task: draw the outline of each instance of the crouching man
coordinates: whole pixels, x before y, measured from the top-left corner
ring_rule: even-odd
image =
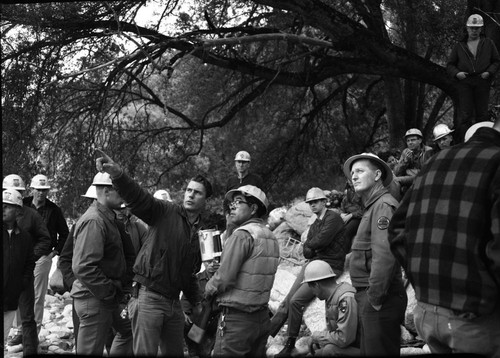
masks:
[[[305,268],[303,283],[307,283],[314,295],[321,300],[325,300],[327,331],[321,331],[313,332],[308,342],[310,352],[316,356],[360,356],[358,325],[358,309],[355,297],[356,290],[349,284],[345,282],[337,283],[336,279],[336,275],[329,264],[321,260],[313,260]],[[315,351],[315,347],[320,349]]]
[[[215,357],[224,356],[237,357],[235,356],[265,357],[265,351],[270,329],[270,321],[268,303],[279,261],[279,245],[273,233],[266,227],[262,217],[267,211],[268,202],[265,193],[256,187],[249,184],[227,192],[225,198],[229,203],[231,222],[237,226],[225,244],[219,269],[207,283],[205,287],[205,296],[217,295],[216,301],[221,309],[213,355]]]

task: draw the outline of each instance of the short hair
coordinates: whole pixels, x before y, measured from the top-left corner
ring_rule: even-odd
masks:
[[[258,208],[257,211],[257,215],[259,218],[265,215],[266,211],[266,209],[260,201],[256,198],[252,196],[248,196],[244,195],[247,202],[251,205],[255,204]],[[239,193],[235,193],[235,195],[237,194]]]
[[[194,181],[200,183],[204,186],[206,193],[206,198],[212,197],[211,196],[213,192],[212,186],[209,180],[204,176],[200,174],[198,174],[194,177],[190,179],[192,180],[189,181]]]

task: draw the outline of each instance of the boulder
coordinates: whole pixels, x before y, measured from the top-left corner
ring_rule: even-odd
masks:
[[[273,230],[273,232],[276,238],[280,243],[285,241],[290,237],[295,238],[293,239],[298,239],[298,235],[290,225],[286,222],[282,222],[277,228]]]
[[[307,327],[311,332],[318,331],[322,331],[326,330],[325,309],[325,303],[317,298],[315,298],[305,309],[303,315],[303,321]]]
[[[314,215],[311,210],[308,204],[304,202],[299,202],[291,207],[286,213],[285,216],[286,221],[300,236],[310,224],[309,223],[310,218]]]
[[[58,345],[51,345],[48,347],[48,351],[52,353],[56,353],[56,351],[60,349]]]
[[[63,310],[62,313],[65,317],[72,317],[72,306],[71,304],[67,304],[67,306],[66,304]]]
[[[7,346],[7,349],[8,353],[15,353],[22,352],[23,348],[23,345],[21,344],[13,346]]]
[[[404,347],[400,349],[400,355],[403,356],[411,356],[418,355],[427,354],[422,348],[412,347]]]
[[[58,304],[60,301],[58,297],[51,295],[47,295],[49,294],[45,295],[45,299],[44,303],[45,307],[52,306],[55,304]]]
[[[43,314],[42,323],[43,324],[47,323],[51,321],[51,314],[48,308],[44,308]]]
[[[409,331],[415,334],[417,333],[414,321],[414,315],[413,313],[415,308],[417,304],[417,301],[415,297],[415,292],[411,284],[408,286],[406,291],[408,299],[407,307],[405,312],[405,316],[404,325]]]
[[[74,328],[73,320],[72,319],[70,320],[66,323],[66,327],[69,329],[73,330]]]
[[[414,341],[415,337],[403,326],[400,326],[401,330],[401,344],[405,344]]]
[[[287,209],[286,207],[280,207],[272,210],[269,214],[267,221],[269,229],[272,231],[277,227],[283,222],[285,221],[285,216]]]
[[[281,303],[288,293],[296,278],[296,276],[288,271],[278,267],[275,277],[274,283],[271,291],[269,304],[272,311],[275,312],[280,303]]]

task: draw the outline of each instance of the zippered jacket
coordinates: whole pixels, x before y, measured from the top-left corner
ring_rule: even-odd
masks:
[[[476,57],[472,54],[467,45],[467,41],[461,41],[456,44],[452,50],[447,65],[447,72],[451,77],[456,78],[456,75],[460,72],[465,72],[471,75],[478,75],[484,72],[489,72],[491,76],[496,73],[500,65],[500,56],[495,45],[491,39],[482,37],[479,41],[477,49]]]

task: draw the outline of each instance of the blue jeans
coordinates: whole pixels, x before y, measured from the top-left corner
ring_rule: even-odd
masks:
[[[171,299],[149,290],[142,286],[139,291],[138,297],[130,300],[128,307],[132,323],[133,337],[133,353],[137,356],[157,356],[159,346],[162,356],[183,357],[183,344],[184,314],[181,307],[179,299]]]
[[[118,332],[114,340],[110,351],[110,355],[119,356],[124,356],[131,355],[132,334],[130,320],[119,317],[121,309],[117,302],[106,302],[93,297],[86,298],[74,298],[74,306],[80,321],[79,325],[76,350],[77,355],[89,355],[102,356],[108,335],[112,326]]]
[[[429,304],[418,302],[414,310],[414,319],[417,332],[428,345],[432,353],[442,354],[461,353],[469,353],[478,354],[491,357],[500,357],[500,304],[498,304],[494,312],[488,315],[478,317],[472,314],[455,312],[446,308]]]

